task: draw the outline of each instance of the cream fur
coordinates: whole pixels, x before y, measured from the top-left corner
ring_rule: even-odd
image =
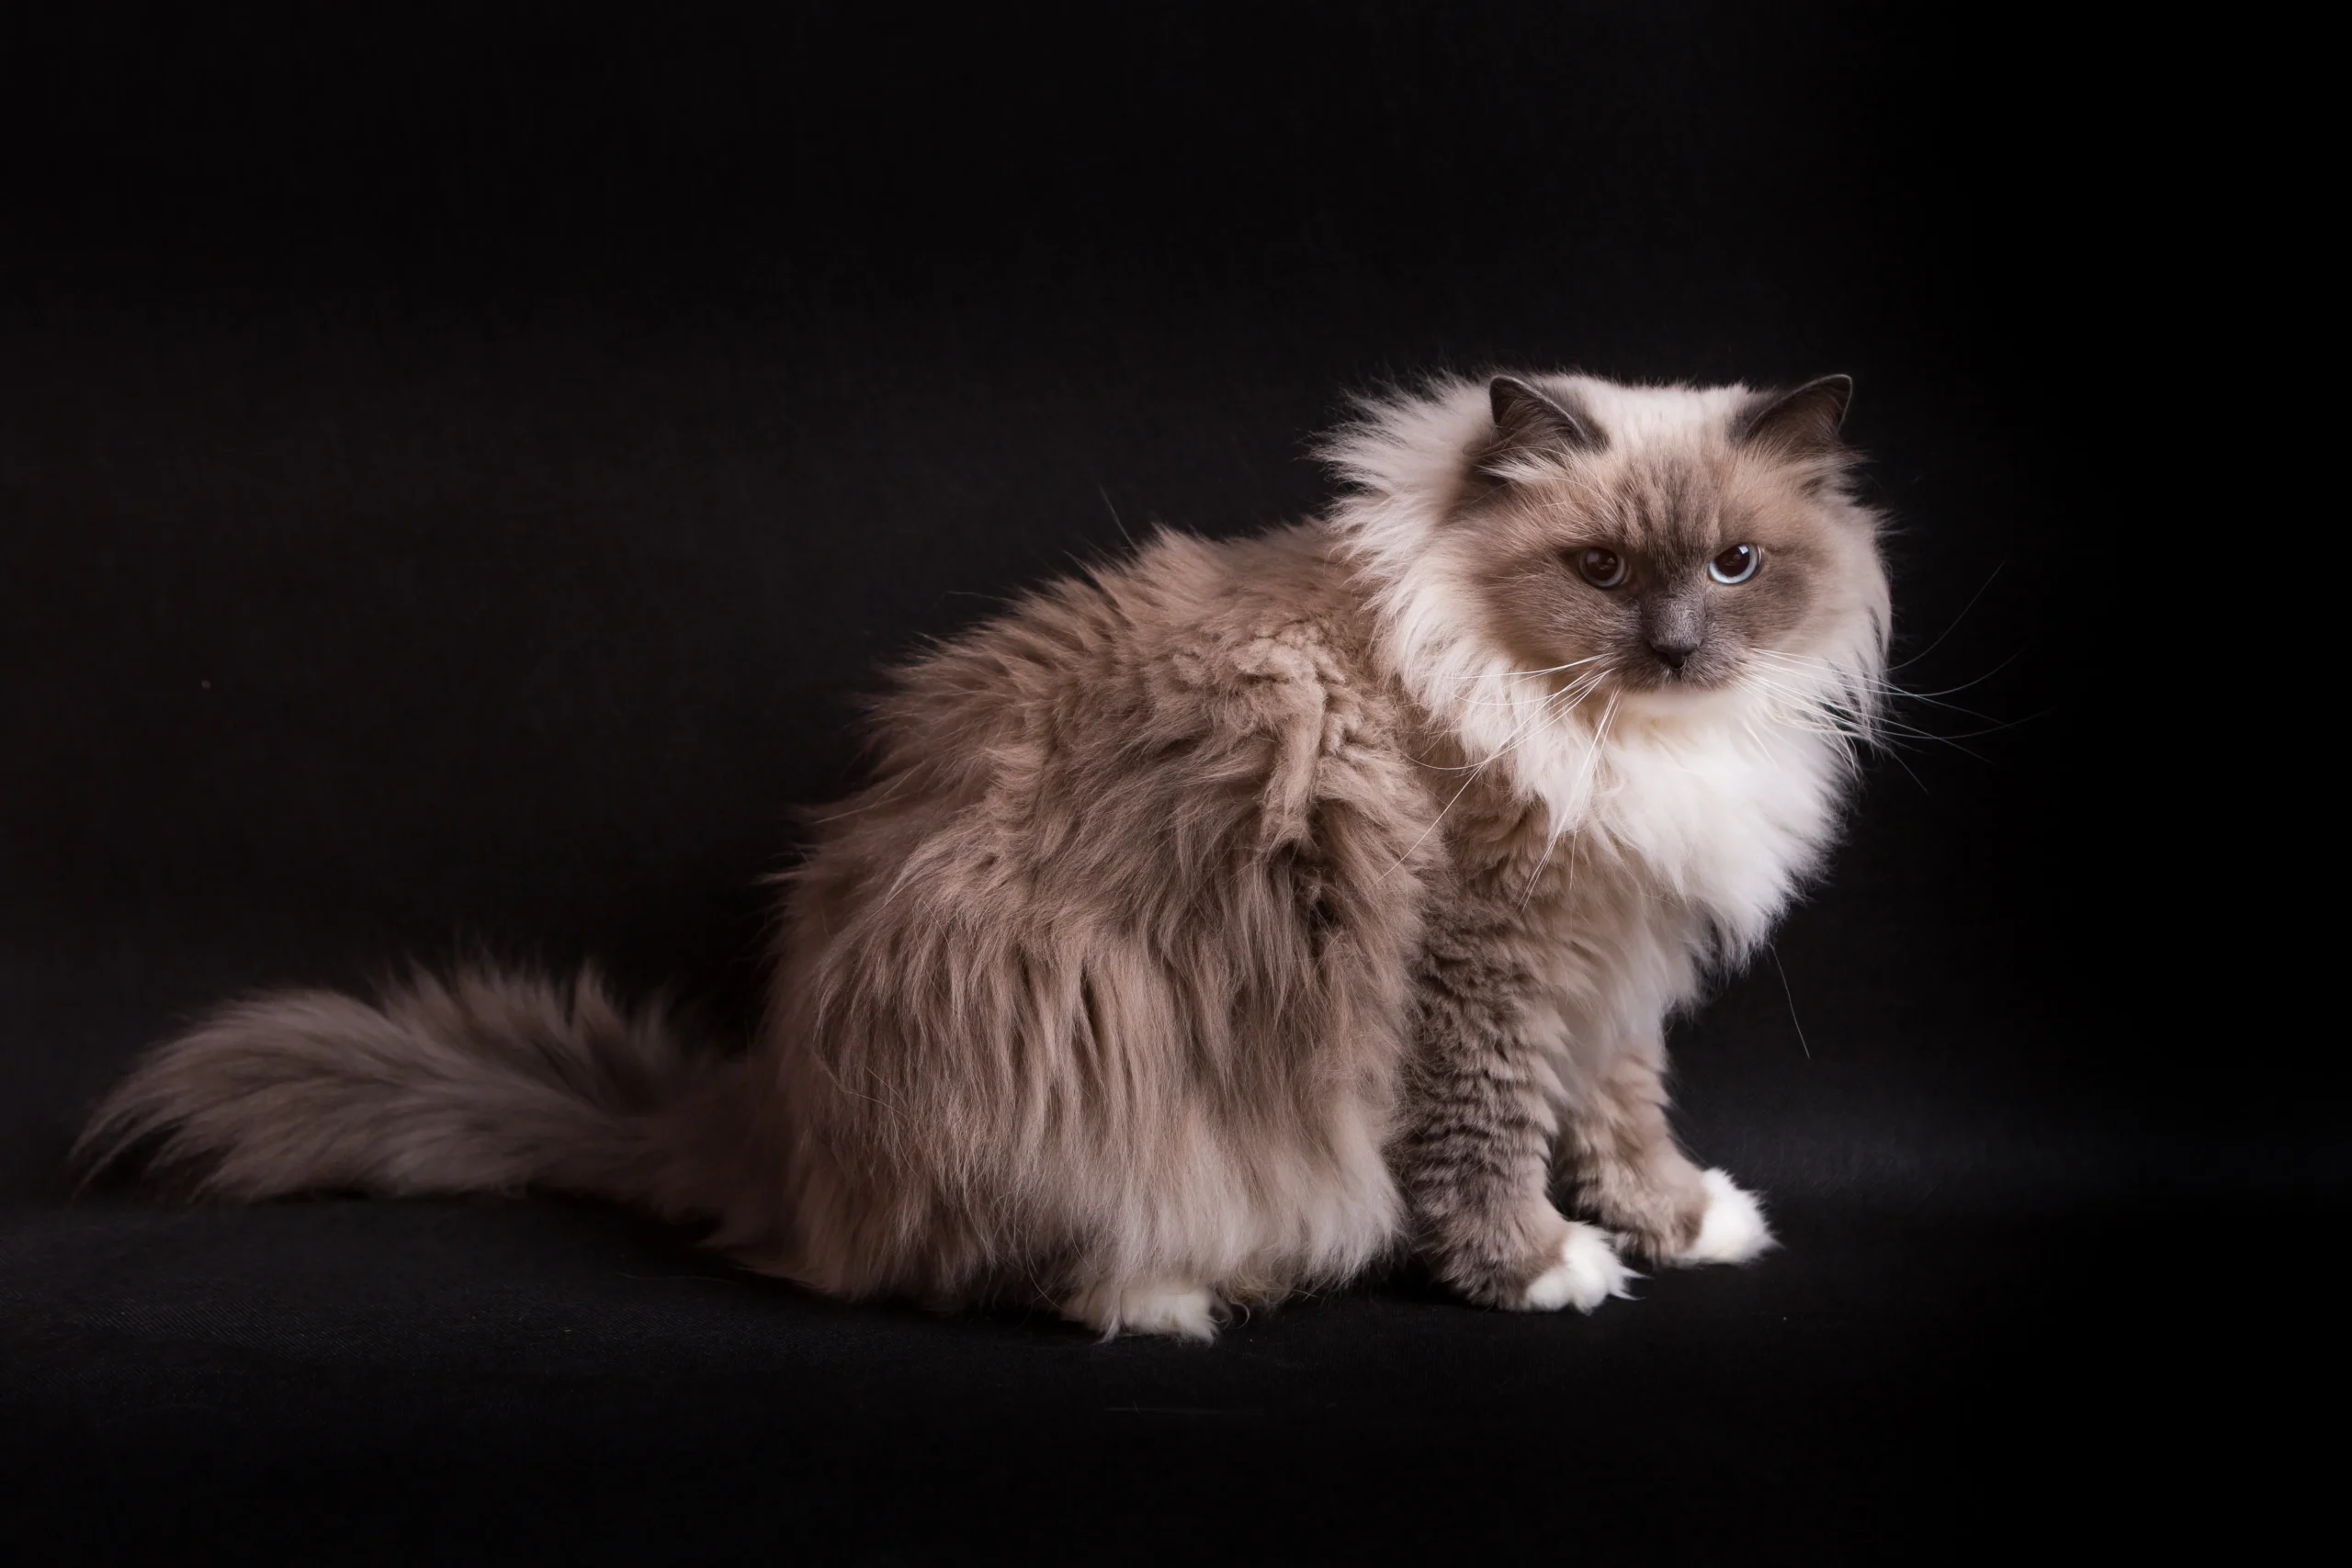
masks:
[[[1684,1156],[1666,1123],[1664,1021],[1760,942],[1827,847],[1880,688],[1889,602],[1871,513],[1848,496],[1836,385],[1775,398],[1741,389],[1633,388],[1563,375],[1504,386],[1450,380],[1374,401],[1328,447],[1347,491],[1325,519],[1226,544],[1162,535],[1128,560],[1051,587],[902,670],[877,711],[874,783],[826,814],[786,894],[769,1014],[746,1056],[704,1058],[583,980],[570,989],[483,973],[400,987],[377,1005],[313,992],[244,1002],[152,1054],[98,1111],[82,1148],[96,1163],[147,1140],[201,1192],[244,1200],[331,1184],[396,1193],[549,1185],[712,1223],[711,1242],[748,1265],[842,1296],[898,1295],[944,1303],[1039,1295],[1095,1330],[1210,1338],[1227,1305],[1347,1281],[1410,1250],[1470,1299],[1515,1309],[1595,1308],[1630,1278],[1603,1229],[1657,1262],[1745,1261],[1772,1244],[1755,1200]],[[1623,593],[1578,579],[1578,553],[1605,546],[1642,566]],[[1753,584],[1710,588],[1703,560],[1740,542],[1763,551]],[[1670,670],[1651,627],[1669,614],[1705,634]]]

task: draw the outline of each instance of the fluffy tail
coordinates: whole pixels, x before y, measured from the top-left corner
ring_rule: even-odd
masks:
[[[591,973],[564,986],[539,979],[463,970],[447,981],[422,976],[387,991],[378,1004],[322,989],[276,993],[232,1005],[148,1055],[105,1100],[75,1145],[75,1160],[91,1175],[135,1152],[200,1195],[240,1201],[320,1190],[418,1195],[545,1188],[610,1198],[677,1219],[707,1210],[705,1163],[718,1152],[696,1133],[717,1062],[687,1053],[661,1015],[623,1011]]]

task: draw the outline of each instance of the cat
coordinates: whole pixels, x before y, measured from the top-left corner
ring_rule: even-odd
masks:
[[[876,707],[872,782],[813,822],[813,848],[785,883],[768,1010],[748,1053],[694,1051],[658,1013],[622,1008],[592,973],[563,982],[475,968],[395,984],[373,1003],[322,990],[268,994],[229,1007],[145,1056],[96,1111],[76,1154],[94,1171],[136,1152],[199,1195],[237,1201],[326,1189],[410,1195],[539,1188],[601,1196],[685,1224],[741,1264],[836,1296],[958,1303],[1038,1299],[1094,1330],[1211,1338],[1234,1308],[1347,1281],[1408,1255],[1470,1302],[1515,1310],[1596,1309],[1645,1266],[1747,1261],[1775,1244],[1758,1199],[1686,1156],[1668,1125],[1663,1027],[1713,974],[1753,953],[1835,836],[1883,688],[1890,606],[1877,513],[1854,495],[1843,376],[1770,392],[1533,374],[1445,378],[1366,399],[1323,448],[1342,486],[1325,516],[1234,541],[1163,532],[1120,561],[1055,583],[900,669]]]

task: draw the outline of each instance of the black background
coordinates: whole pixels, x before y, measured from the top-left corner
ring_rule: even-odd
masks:
[[[2212,1094],[2190,1014],[2131,1011],[2162,956],[2133,948],[2114,779],[2139,764],[2111,702],[2118,408],[2136,376],[2114,290],[2135,131],[2096,50],[1958,15],[1829,5],[1465,7],[1381,3],[1323,14],[1172,8],[1120,20],[940,18],[880,7],[27,7],[3,21],[7,185],[0,259],[1,1275],[16,1536],[62,1558],[227,1549],[253,1560],[786,1556],[917,1562],[1097,1553],[1274,1561],[1602,1546],[1702,1561],[1915,1550],[2085,1492],[2083,1456],[2139,1427],[2138,1336],[2162,1303],[2225,1294],[2211,1237],[2290,1247],[2343,1193],[2341,1149],[2291,1085]],[[855,778],[854,702],[879,663],[1155,524],[1231,534],[1312,511],[1329,491],[1305,450],[1351,388],[1492,364],[1753,384],[1848,370],[1872,493],[1896,518],[1897,649],[1916,736],[1873,764],[1848,846],[1766,960],[1674,1037],[1690,1141],[1770,1194],[1787,1247],[1751,1270],[1662,1277],[1587,1321],[1476,1314],[1406,1278],[1241,1325],[1214,1351],[1086,1338],[1047,1320],[834,1306],[724,1270],[663,1233],[584,1204],[292,1202],[245,1213],[175,1212],[120,1190],[68,1201],[58,1167],[78,1117],[134,1052],[220,995],[274,982],[363,983],[399,958],[481,949],[673,987],[714,1032],[741,1031],[758,996],[763,876],[794,853],[790,812]],[[2228,1384],[2211,1343],[2187,1382]]]

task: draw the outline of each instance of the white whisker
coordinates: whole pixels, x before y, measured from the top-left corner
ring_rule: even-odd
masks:
[[[1381,875],[1383,880],[1405,864],[1434,831],[1487,768],[1516,747],[1534,727],[1553,716],[1554,706],[1571,693],[1577,694],[1563,711],[1571,711],[1606,677],[1603,671],[1572,683],[1538,703],[1533,712],[1515,728],[1503,746],[1475,763],[1454,766],[1421,763],[1435,772],[1467,771],[1463,784],[1407,850]]]
[[[1592,745],[1588,751],[1584,768],[1580,770],[1576,793],[1582,794],[1586,784],[1597,773],[1599,761],[1608,730],[1623,694],[1613,693],[1607,707],[1596,727]],[[1555,830],[1547,834],[1545,846],[1520,895],[1517,906],[1522,909],[1558,841],[1564,837],[1576,836],[1581,841],[1581,827],[1562,828],[1555,825]],[[1570,874],[1572,886],[1576,850],[1572,849]]]
[[[1492,671],[1485,670],[1442,678],[1457,682],[1470,682],[1522,677],[1533,677],[1558,672],[1594,663],[1607,655],[1594,655],[1563,664],[1538,670],[1512,671]]]
[[[2006,558],[1996,566],[1984,582],[1942,633],[1930,642],[1927,648],[1889,668],[1894,670],[1904,669],[1925,659],[1946,640],[1982,598],[2007,564]]]

